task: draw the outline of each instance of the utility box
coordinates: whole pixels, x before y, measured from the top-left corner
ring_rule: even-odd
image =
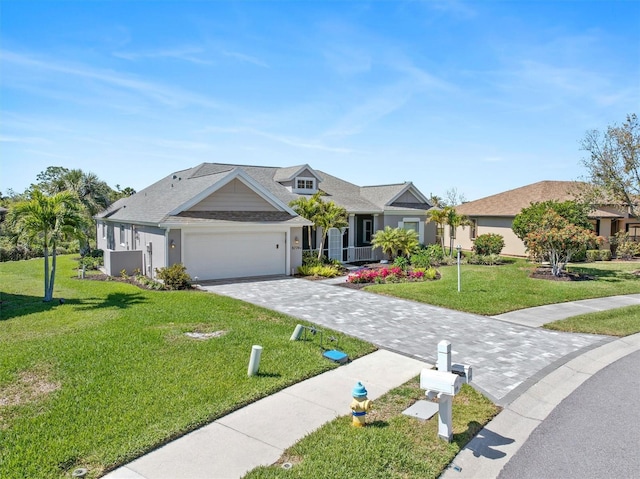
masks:
[[[451,396],[455,396],[459,391],[464,381],[462,377],[453,373],[427,369],[423,369],[420,375],[420,388],[423,389]]]

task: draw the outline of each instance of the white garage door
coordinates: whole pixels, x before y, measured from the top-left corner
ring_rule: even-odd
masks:
[[[201,280],[286,274],[286,257],[285,232],[262,232],[260,233],[185,233],[183,249],[183,260],[188,272],[192,278],[197,277]]]

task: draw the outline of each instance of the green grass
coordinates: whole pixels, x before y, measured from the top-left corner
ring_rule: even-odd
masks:
[[[72,257],[59,257],[55,298],[65,298],[65,304],[42,302],[43,283],[42,260],[0,263],[0,475],[4,479],[31,477],[44,478],[66,477],[77,467],[89,467],[91,477],[129,461],[149,450],[248,403],[282,388],[337,366],[322,357],[318,343],[288,340],[298,320],[232,299],[195,291],[157,292],[114,281],[105,282],[76,279]],[[345,336],[339,345],[353,358],[369,353],[375,347]],[[260,375],[247,378],[248,360],[253,343],[263,345]],[[226,335],[205,341],[188,339],[183,333],[190,331],[210,332],[226,330]]]
[[[640,306],[630,306],[611,310],[585,314],[568,318],[543,325],[545,328],[555,330],[578,333],[600,334],[616,336],[626,336],[640,332]]]
[[[486,315],[494,315],[525,308],[549,304],[606,296],[640,293],[640,278],[630,272],[640,269],[640,264],[636,262],[601,262],[570,265],[570,271],[586,273],[597,278],[591,281],[554,281],[530,278],[529,275],[535,266],[523,260],[513,260],[509,263],[497,266],[461,265],[461,292],[457,293],[457,266],[446,266],[438,268],[443,278],[437,281],[375,285],[367,286],[366,290],[462,311]]]
[[[437,478],[469,440],[498,412],[499,408],[466,384],[454,399],[453,412],[453,443],[448,443],[437,438],[437,415],[428,421],[423,421],[400,414],[417,399],[424,399],[424,391],[419,388],[419,380],[415,378],[404,385],[391,391],[374,402],[374,411],[367,416],[368,427],[356,428],[352,426],[350,416],[341,417],[316,430],[286,451],[278,463],[272,466],[257,468],[247,474],[244,479],[293,478],[356,478],[360,479],[387,478],[418,479]],[[285,473],[280,465],[288,461],[294,466]]]

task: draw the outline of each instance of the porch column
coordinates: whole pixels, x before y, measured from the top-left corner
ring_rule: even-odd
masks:
[[[349,214],[348,223],[349,232],[348,235],[348,244],[349,248],[353,248],[355,245],[356,227],[355,218],[355,214]]]
[[[348,238],[347,261],[349,262],[354,261],[355,253],[355,245],[356,229],[355,214],[349,214],[348,219]]]

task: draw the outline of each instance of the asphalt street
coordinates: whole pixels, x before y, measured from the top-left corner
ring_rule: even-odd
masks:
[[[498,479],[550,479],[631,478],[640,476],[640,377],[637,370],[640,365],[640,350],[607,366],[586,381],[556,407],[547,418],[533,432],[529,438],[505,466],[499,475]]]

